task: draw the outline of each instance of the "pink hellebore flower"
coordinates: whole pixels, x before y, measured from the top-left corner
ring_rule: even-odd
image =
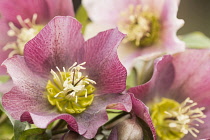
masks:
[[[58,15],[65,16],[74,16],[74,11],[73,7],[72,0],[1,0],[0,3],[0,11],[1,15],[0,22],[0,63],[1,64],[6,58],[11,57],[16,54],[23,55],[23,52],[25,44],[37,34],[44,26],[46,24],[54,17]],[[6,70],[4,67],[0,67],[0,75],[2,75],[6,74]]]
[[[179,0],[116,0],[83,0],[83,4],[86,9],[88,14],[90,18],[94,23],[87,28],[87,32],[97,30],[102,30],[102,28],[109,28],[118,26],[120,31],[128,35],[123,41],[125,42],[119,46],[119,55],[126,67],[131,67],[126,63],[131,63],[131,59],[132,60],[141,55],[145,55],[153,52],[172,53],[178,52],[184,50],[184,43],[179,40],[176,35],[177,30],[184,24],[183,20],[177,19],[177,15]]]
[[[45,26],[36,37],[31,40],[25,45],[24,56],[17,55],[8,59],[3,63],[7,68],[8,72],[12,78],[14,85],[11,91],[3,95],[2,103],[5,109],[14,119],[33,123],[40,128],[46,128],[48,124],[58,119],[64,119],[68,124],[70,129],[89,139],[94,137],[98,128],[104,124],[108,119],[106,112],[106,108],[118,109],[130,112],[131,106],[130,96],[127,94],[120,94],[125,88],[126,74],[126,70],[120,62],[117,55],[117,47],[125,35],[120,32],[116,29],[105,31],[100,33],[92,39],[85,41],[80,31],[81,25],[73,17],[56,17]]]
[[[129,92],[133,93],[135,97],[143,101],[150,109],[151,117],[157,133],[158,137],[165,140],[178,139],[185,139],[185,140],[210,138],[210,132],[209,134],[210,126],[210,85],[209,87],[210,79],[210,50],[188,50],[184,52],[176,54],[172,56],[167,55],[157,61],[155,65],[154,72],[153,76],[150,81],[145,84],[129,89]]]

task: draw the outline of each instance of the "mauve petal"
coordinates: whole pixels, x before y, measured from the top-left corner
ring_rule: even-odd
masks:
[[[153,75],[150,81],[142,85],[129,89],[129,92],[133,93],[135,96],[137,98],[141,100],[145,103],[147,103],[147,101],[151,101],[156,97],[162,97],[162,96],[166,97],[171,95],[170,93],[166,94],[165,94],[170,88],[173,83],[173,81],[175,76],[174,67],[172,63],[173,58],[171,56],[167,55],[162,58],[157,59],[155,64],[154,69]]]
[[[132,4],[135,5],[141,3],[141,0],[123,0],[123,3],[122,0],[82,0],[83,4],[86,9],[88,14],[92,21],[96,22],[97,23],[104,23],[112,24],[116,26],[119,20],[121,15],[120,14],[122,11],[127,10],[128,6]]]
[[[76,115],[72,116],[68,114],[60,114],[47,111],[43,112],[33,113],[25,112],[21,117],[21,121],[27,121],[35,124],[37,127],[41,128],[45,128],[52,122],[58,119],[62,119],[66,121],[68,124],[70,129],[77,132],[85,137],[89,139],[93,138],[97,132],[98,128],[107,122],[108,119],[106,111],[107,106],[111,104],[115,104],[113,106],[120,104],[120,105],[124,106],[125,111],[129,112],[130,111],[132,106],[130,96],[127,94],[123,95],[117,94],[109,95],[111,94],[107,95],[95,97],[93,102],[83,113]]]
[[[210,130],[210,94],[209,96],[210,90],[210,85],[209,87],[210,79],[210,51],[208,50],[189,50],[185,52],[175,55],[174,58],[173,64],[175,68],[176,76],[173,85],[170,90],[173,94],[172,98],[181,102],[187,98],[188,97],[194,101],[197,102],[199,107],[205,107],[205,111],[204,111],[207,116],[204,120],[205,124],[200,124],[197,128],[200,132],[198,135],[198,139],[210,137],[210,133],[206,133],[207,131],[205,130]]]
[[[38,16],[37,23],[45,24],[46,23],[52,18],[57,15],[68,15],[73,16],[73,9],[71,0],[50,0],[23,0],[1,0],[0,3],[0,11],[3,18],[14,23],[18,26],[19,25],[20,25],[16,17],[18,15],[19,15],[24,19],[28,18],[32,19],[33,14],[35,14],[35,12]]]
[[[72,0],[46,0],[47,4],[48,2],[49,9],[49,13],[50,19],[51,19],[56,16],[70,16],[74,17],[74,9],[73,5]]]
[[[38,73],[42,75],[49,75],[51,69],[55,69],[56,65],[57,66],[61,69],[64,67],[68,69],[69,67],[73,65],[74,62],[78,62],[79,61],[76,55],[78,53],[82,56],[82,51],[81,53],[77,52],[79,51],[81,47],[84,47],[84,39],[80,31],[81,27],[81,24],[75,19],[71,17],[56,17],[48,23],[40,32],[37,36],[26,44],[24,52],[25,60],[28,66],[33,72]]]
[[[48,6],[45,0],[9,0],[1,0],[0,3],[0,11],[2,15],[5,20],[10,21],[16,24],[17,25],[19,25],[19,23],[16,17],[19,15],[24,19],[29,18],[31,19],[34,13],[37,13],[38,15],[38,21],[40,24],[40,21],[45,22],[47,22],[47,19],[49,19],[49,15]]]
[[[14,85],[14,86],[11,91],[8,92],[3,95],[2,102],[3,107],[9,112],[14,119],[20,119],[20,117],[25,111],[30,110],[31,112],[35,112],[44,110],[48,108],[49,104],[44,96],[43,92],[47,81],[46,80],[41,78],[35,74],[30,71],[25,62],[23,57],[19,56],[15,56],[9,59],[8,59],[3,63],[7,68],[9,74],[12,78]]]
[[[48,111],[35,113],[25,112],[24,112],[21,117],[21,121],[27,121],[31,123],[34,123],[37,127],[42,128],[47,128],[48,125],[56,120],[61,119],[65,120],[71,127],[72,130],[77,132],[82,135],[83,134],[85,133],[86,129],[80,128],[78,126],[78,121],[77,123],[75,119],[72,115],[64,113],[64,114],[57,113],[54,109],[54,112],[53,110],[49,111],[51,110]]]
[[[136,116],[142,119],[149,127],[152,133],[152,136],[154,140],[156,140],[156,134],[155,129],[154,127],[150,116],[148,107],[142,102],[136,98],[135,98],[133,94],[130,93],[130,94],[132,101],[132,110]]]
[[[207,117],[203,119],[205,123],[199,125],[201,126],[195,127],[201,132],[198,134],[198,138],[203,138],[210,137],[209,133],[205,131],[210,129],[210,122],[209,124],[210,116],[210,97],[209,95],[210,89],[209,85],[210,81],[210,50],[186,50],[185,52],[176,54],[172,57],[168,56],[164,56],[161,61],[160,59],[155,66],[154,73],[152,79],[147,83],[143,85],[129,89],[130,92],[134,93],[137,98],[143,100],[144,103],[147,103],[156,97],[162,98],[163,97],[167,98],[172,99],[180,103],[184,101],[188,97],[194,101],[198,103],[197,107],[206,107],[204,112]],[[187,135],[186,138],[193,138]]]
[[[117,48],[121,41],[124,37],[125,35],[121,33],[118,29],[112,29],[100,33],[95,37],[85,42],[84,53],[84,60],[86,63],[86,70],[88,74],[88,75],[92,80],[96,81],[96,84],[97,94],[115,93],[119,93],[123,91],[125,89],[126,83],[125,85],[126,79],[126,70],[119,60],[118,56],[117,55]]]
[[[109,95],[98,96],[94,97],[94,100],[90,107],[83,113],[82,114],[75,117],[78,123],[79,127],[87,130],[83,136],[89,139],[93,138],[97,132],[98,128],[104,124],[108,121],[108,117],[106,111],[107,106],[109,105],[109,109],[112,108],[112,109],[119,105],[124,107],[122,109],[125,111],[130,112],[131,108],[132,108],[131,99],[129,95],[127,94],[121,95],[123,94],[107,94]]]

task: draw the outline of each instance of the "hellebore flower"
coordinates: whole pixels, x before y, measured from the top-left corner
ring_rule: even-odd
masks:
[[[2,64],[6,66],[15,86],[9,92],[4,94],[2,100],[3,107],[14,119],[33,123],[40,128],[46,128],[48,124],[58,119],[64,119],[68,124],[70,129],[87,138],[94,138],[98,128],[104,124],[108,119],[106,112],[106,108],[109,104],[109,108],[114,109],[119,109],[130,112],[131,106],[131,102],[128,94],[120,94],[125,88],[126,74],[126,70],[120,62],[117,55],[117,47],[124,36],[124,35],[116,29],[105,31],[100,33],[95,37],[85,42],[80,30],[81,28],[81,24],[71,17],[56,17],[45,26],[36,37],[31,40],[25,45],[24,56],[16,55],[8,59]]]
[[[6,58],[11,57],[16,54],[21,55],[23,55],[23,52],[25,44],[37,34],[52,18],[58,15],[65,16],[74,16],[74,12],[73,5],[71,0],[16,0],[1,0],[0,3],[0,11],[1,15],[0,22],[0,32],[1,30],[0,39],[0,65]],[[4,67],[0,67],[0,74],[2,75],[6,74],[6,70]]]
[[[177,15],[179,0],[122,0],[83,0],[83,4],[86,9],[88,14],[90,18],[93,22],[93,24],[86,28],[88,33],[90,33],[90,30],[100,30],[118,26],[120,31],[128,35],[123,41],[125,42],[119,46],[119,55],[123,63],[131,63],[131,59],[132,60],[141,55],[144,55],[153,52],[173,53],[183,51],[185,47],[183,42],[178,39],[176,35],[177,30],[184,24],[183,20],[177,19]],[[131,66],[127,66],[128,68]]]
[[[210,112],[209,108],[210,104],[210,85],[209,87],[210,79],[210,50],[188,50],[184,52],[176,54],[172,56],[167,55],[157,61],[155,65],[154,72],[153,76],[150,81],[145,84],[129,89],[129,92],[134,93],[135,97],[141,100],[149,107],[153,123],[156,129],[156,132],[159,138],[166,140],[177,139],[201,139],[210,138],[210,132],[209,134],[210,124]]]

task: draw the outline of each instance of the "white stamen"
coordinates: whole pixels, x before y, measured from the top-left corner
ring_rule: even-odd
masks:
[[[204,121],[200,119],[205,118],[206,118],[206,115],[202,112],[205,108],[204,107],[192,109],[192,107],[194,107],[198,104],[189,99],[191,98],[187,98],[184,102],[180,104],[180,106],[177,111],[171,110],[173,111],[165,111],[165,115],[166,113],[169,119],[167,119],[169,127],[178,129],[181,132],[185,134],[188,134],[189,131],[194,137],[196,137],[198,136],[194,133],[200,133],[198,132],[200,131],[193,126],[198,126],[200,125],[195,122],[204,123]],[[176,118],[176,120],[172,119],[169,118]]]
[[[77,93],[81,91],[85,92],[84,96],[85,96],[86,99],[88,95],[87,90],[85,85],[92,84],[96,84],[96,82],[88,78],[88,76],[83,76],[81,71],[79,70],[86,69],[86,68],[82,66],[86,64],[86,62],[80,63],[82,64],[77,64],[77,62],[75,62],[68,70],[67,72],[63,66],[63,72],[56,66],[56,68],[59,73],[59,76],[55,71],[51,70],[51,74],[53,75],[53,79],[55,79],[56,83],[59,84],[60,87],[63,87],[63,91],[60,92],[55,95],[54,97],[57,98],[62,95],[62,96],[66,96],[66,99],[71,99],[73,96],[75,99],[76,104],[78,102],[78,98]],[[68,78],[67,73],[69,73],[69,77]],[[64,71],[65,74],[63,74]],[[70,92],[72,93],[69,93]]]

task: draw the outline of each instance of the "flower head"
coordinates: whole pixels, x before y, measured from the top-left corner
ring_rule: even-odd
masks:
[[[126,0],[122,1],[118,0],[83,0],[83,4],[85,7],[91,20],[93,21],[93,24],[87,27],[88,34],[92,29],[92,31],[97,30],[96,27],[103,27],[105,29],[118,26],[120,31],[128,35],[123,41],[124,43],[120,45],[119,50],[119,54],[124,64],[127,65],[127,63],[131,64],[130,62],[137,57],[141,55],[147,54],[153,52],[173,53],[185,50],[184,49],[184,43],[179,40],[176,35],[177,30],[183,25],[183,20],[177,19],[177,15],[179,0]],[[132,67],[128,65],[127,68]],[[98,30],[102,30],[101,28]]]
[[[65,15],[74,16],[73,6],[71,0],[41,0],[43,1],[27,0],[24,1],[20,0],[11,0],[9,1],[5,0],[1,0],[0,3],[0,11],[1,15],[0,24],[0,29],[1,33],[0,40],[0,63],[1,63],[7,58],[17,54],[19,55],[23,55],[24,51],[24,47],[26,43],[34,37],[35,37],[38,32],[43,28],[45,24],[51,20],[54,16],[61,15]],[[0,66],[0,74],[7,74],[4,72],[6,72],[4,68]]]
[[[106,107],[111,104],[110,108],[119,109],[126,111],[130,111],[131,105],[129,95],[118,94],[125,90],[126,71],[120,62],[117,55],[117,47],[124,36],[122,33],[115,29],[102,32],[95,37],[85,42],[80,31],[81,26],[74,18],[68,17],[56,17],[40,31],[38,35],[26,44],[24,52],[24,56],[14,56],[8,59],[3,63],[6,67],[14,83],[14,87],[8,93],[4,94],[2,101],[3,106],[11,115],[15,119],[32,123],[41,128],[46,128],[48,124],[57,119],[63,119],[69,124],[69,128],[74,131],[87,138],[94,138],[98,128],[106,122],[108,118],[106,114]]]
[[[136,97],[144,102],[150,109],[151,117],[157,133],[158,137],[165,139],[191,139],[195,138],[202,139],[210,137],[209,133],[205,131],[210,128],[209,118],[209,114],[210,96],[208,95],[210,91],[208,84],[210,81],[209,73],[210,69],[209,56],[210,52],[207,50],[186,50],[188,51],[171,56],[167,55],[160,59],[156,61],[154,72],[153,76],[151,80],[145,84],[129,89]]]

